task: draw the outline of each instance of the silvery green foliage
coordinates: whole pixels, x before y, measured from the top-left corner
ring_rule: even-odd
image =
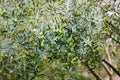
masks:
[[[80,67],[79,70],[81,67],[81,62],[87,61],[90,65],[91,67],[96,68],[100,62],[100,53],[99,46],[101,39],[100,41],[99,35],[101,35],[103,28],[103,14],[100,8],[87,0],[48,0],[32,0],[34,1],[28,0],[14,0],[10,1],[6,0],[0,3],[0,36],[1,42],[0,51],[2,55],[0,57],[0,62],[2,66],[0,71],[4,73],[8,72],[12,75],[13,73],[15,78],[19,78],[20,80],[39,79],[37,80],[46,79],[51,79],[51,77],[56,79],[56,76],[61,79],[64,75],[64,80],[66,77],[68,72],[74,73],[74,77],[71,73],[69,79],[75,80],[80,79],[78,74],[75,73],[76,72],[78,67]],[[55,71],[54,73],[52,72]]]

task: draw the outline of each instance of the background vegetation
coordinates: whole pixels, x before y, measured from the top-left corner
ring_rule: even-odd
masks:
[[[104,80],[107,75],[111,78],[112,75],[109,74],[110,70],[106,71],[103,69],[111,68],[116,75],[120,76],[119,69],[120,71],[120,58],[119,60],[120,52],[120,0],[111,0],[107,1],[101,0],[47,0],[0,0],[0,79],[3,80],[94,80],[92,79],[100,80]]]

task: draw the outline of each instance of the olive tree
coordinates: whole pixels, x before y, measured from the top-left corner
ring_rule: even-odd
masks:
[[[98,80],[103,80],[95,71],[97,71],[104,67],[103,63],[104,63],[120,76],[119,71],[110,63],[106,60],[105,53],[103,46],[105,39],[110,37],[119,45],[119,26],[119,14],[120,13],[116,12],[117,15],[111,16],[113,17],[107,15],[106,10],[109,10],[110,5],[106,6],[102,6],[101,3],[96,1],[94,2],[90,0],[86,1],[72,0],[49,0],[51,1],[34,0],[8,1],[0,1],[1,10],[0,19],[1,19],[0,24],[0,61],[0,77],[11,80],[11,79],[28,80],[62,80],[66,79],[73,80],[89,80],[89,78],[83,77],[82,72],[86,69]],[[113,38],[114,33],[117,37]]]

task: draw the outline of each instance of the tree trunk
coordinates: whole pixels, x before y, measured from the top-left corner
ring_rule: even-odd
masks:
[[[111,68],[112,68],[112,69],[120,78],[120,73],[114,66],[104,59],[102,61],[106,64]]]
[[[97,80],[102,80],[95,72],[94,70],[93,72],[93,70],[89,65],[87,62],[83,62],[84,64],[93,75],[96,79]]]

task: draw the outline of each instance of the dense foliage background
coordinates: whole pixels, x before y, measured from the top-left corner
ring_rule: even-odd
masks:
[[[110,0],[106,1],[102,0],[48,0],[0,0],[0,80],[91,80],[95,79],[100,80],[105,79],[109,74],[104,70],[104,66],[105,65],[101,64],[107,60],[110,64],[115,66],[115,70],[106,63],[106,66],[112,68],[115,73],[119,76],[120,64],[119,56],[120,56],[120,0]],[[108,49],[109,55],[107,53],[106,49]],[[109,61],[112,60],[112,63]]]

